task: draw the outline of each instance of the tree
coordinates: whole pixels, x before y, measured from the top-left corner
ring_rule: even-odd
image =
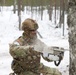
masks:
[[[18,6],[18,11],[19,23],[19,30],[21,30],[21,0],[17,0]]]
[[[70,47],[69,46],[70,52],[70,62],[69,71],[69,75],[76,75],[76,0],[69,0],[68,7],[68,21],[67,19],[69,30],[69,45]]]

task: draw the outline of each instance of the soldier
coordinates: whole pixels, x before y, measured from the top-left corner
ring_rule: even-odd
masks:
[[[40,58],[41,54],[45,60],[49,62],[51,60],[45,56],[40,52],[43,52],[45,49],[45,52],[48,48],[49,49],[47,45],[42,42],[42,41],[37,38],[37,33],[38,25],[35,20],[29,18],[25,20],[22,24],[22,30],[24,31],[22,35],[23,36],[21,36],[17,39],[11,44],[10,45],[10,53],[13,58],[13,60],[11,65],[12,71],[13,69],[14,73],[10,73],[10,75],[16,75],[14,74],[19,75],[61,75],[61,74],[57,69],[48,67],[43,65],[43,64],[40,63],[40,60],[41,56]]]

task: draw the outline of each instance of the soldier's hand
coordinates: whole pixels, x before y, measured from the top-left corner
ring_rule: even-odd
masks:
[[[29,49],[33,50],[35,48],[33,46],[29,46]]]
[[[28,53],[32,53],[30,52],[35,49],[34,48],[33,46],[29,46],[29,49],[27,51]]]
[[[35,48],[32,46],[27,45],[29,46],[24,46],[23,48],[25,51]]]

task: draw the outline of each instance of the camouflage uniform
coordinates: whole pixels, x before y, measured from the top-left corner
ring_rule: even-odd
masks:
[[[48,67],[43,65],[43,64],[40,63],[40,57],[41,59],[40,55],[43,55],[39,52],[49,48],[46,46],[48,45],[46,45],[41,41],[38,39],[36,35],[35,36],[34,38],[30,37],[31,35],[30,36],[30,31],[27,31],[30,29],[26,28],[28,29],[24,28],[22,25],[23,28],[22,28],[24,31],[23,35],[13,42],[13,44],[10,44],[10,53],[13,58],[12,66],[11,67],[15,74],[18,75],[40,75],[42,72],[42,75],[61,75],[61,74],[57,69]],[[23,24],[24,25],[26,25],[25,27],[28,25],[25,24],[28,24],[28,22],[31,23],[30,26],[28,26],[32,28],[33,29],[31,30],[36,29],[37,31],[38,28],[37,23],[33,20],[31,19],[28,19],[24,21]],[[50,61],[50,60],[44,57],[45,60]],[[32,27],[31,26],[31,25],[35,25]],[[31,20],[33,21],[31,22],[30,20]],[[35,48],[32,48],[33,47]]]

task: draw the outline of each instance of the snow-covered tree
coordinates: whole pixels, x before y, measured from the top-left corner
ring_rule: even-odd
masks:
[[[69,7],[68,12],[68,19],[69,33],[69,39],[70,53],[70,66],[69,75],[76,75],[76,0],[69,0],[68,9]]]

